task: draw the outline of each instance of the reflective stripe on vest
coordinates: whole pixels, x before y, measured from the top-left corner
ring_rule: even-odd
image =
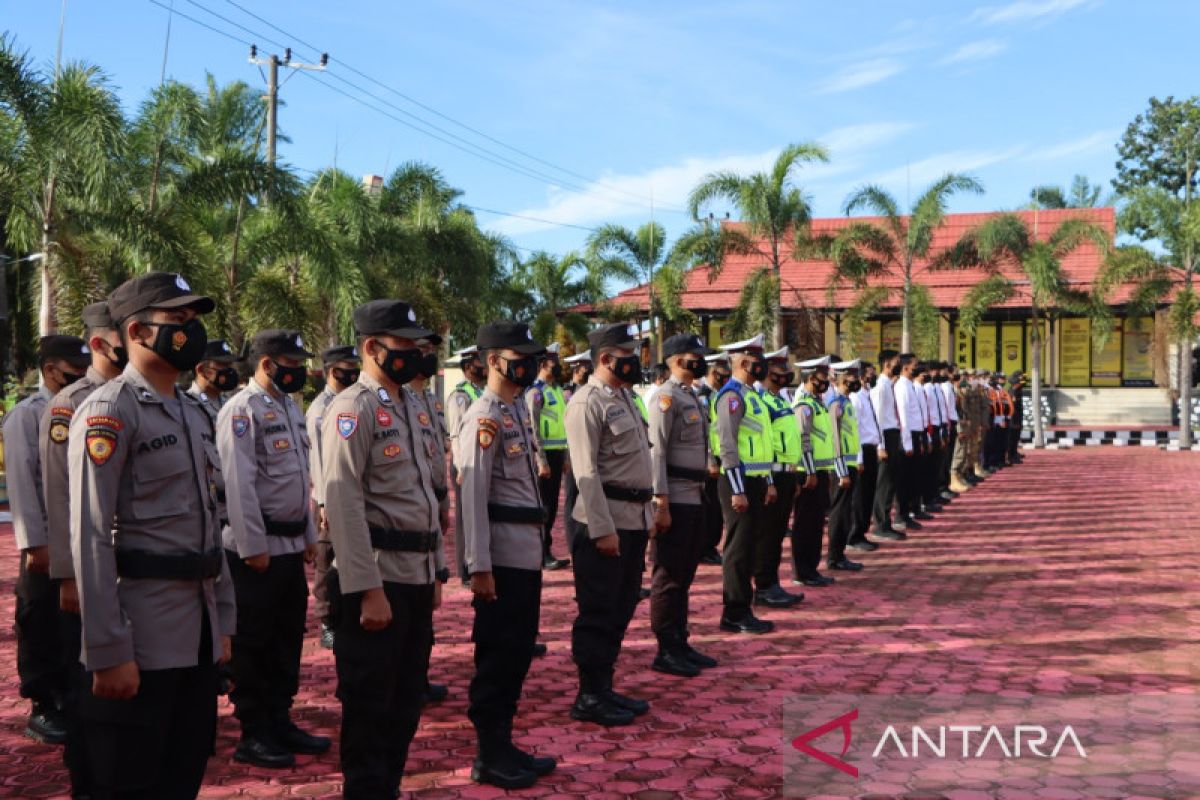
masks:
[[[648,424],[648,411],[641,396],[635,392],[631,392],[635,403],[643,419],[644,423]]]
[[[849,466],[856,466],[858,462],[857,454],[860,446],[860,438],[858,430],[858,425],[853,406],[848,397],[837,400],[842,406],[842,415],[839,420],[839,426],[840,440],[844,462]]]
[[[476,388],[474,384],[469,381],[464,380],[457,385],[456,390],[461,391],[468,396],[472,403],[476,401],[481,395],[481,392]]]
[[[542,392],[543,404],[540,416],[540,437],[542,446],[548,450],[558,450],[565,449],[567,445],[565,425],[565,397],[563,391],[559,386],[542,385],[538,388]]]
[[[794,465],[799,463],[801,458],[801,447],[799,425],[794,412],[783,397],[765,391],[762,395],[765,404],[767,405],[771,422],[771,437],[774,454],[774,460],[778,463]]]
[[[774,456],[774,450],[772,442],[770,413],[760,394],[751,387],[741,385],[737,390],[744,406],[744,414],[737,433],[739,460],[746,476],[760,476],[769,474]]]
[[[835,453],[832,435],[832,424],[828,411],[817,398],[803,393],[797,400],[797,405],[805,405],[812,411],[812,425],[811,429],[813,444],[813,456],[815,464],[818,470],[831,469],[835,467]]]

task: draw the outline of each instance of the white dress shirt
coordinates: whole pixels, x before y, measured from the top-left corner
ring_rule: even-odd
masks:
[[[935,383],[927,382],[921,386],[924,393],[928,410],[929,424],[934,427],[940,427],[944,421],[944,412],[941,401],[941,394]]]
[[[901,376],[896,381],[894,386],[896,403],[899,419],[902,445],[906,452],[913,452],[913,434],[923,432],[925,428],[925,419],[920,400],[920,393],[914,383],[907,376]]]
[[[945,398],[948,417],[951,422],[955,423],[959,420],[956,407],[957,399],[953,383],[948,380],[939,385]]]
[[[850,395],[855,411],[859,428],[860,444],[868,446],[872,445],[877,446],[881,445],[882,441],[869,391],[865,388]]]
[[[871,391],[872,400],[879,429],[883,431],[900,429],[901,425],[898,414],[894,383],[891,379],[885,376],[879,376],[876,385]]]

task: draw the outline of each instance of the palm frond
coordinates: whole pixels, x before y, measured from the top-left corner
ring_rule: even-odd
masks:
[[[972,287],[963,298],[958,315],[958,326],[969,336],[974,336],[985,314],[989,309],[1006,301],[1013,295],[1015,288],[1007,278],[999,274],[989,276]]]

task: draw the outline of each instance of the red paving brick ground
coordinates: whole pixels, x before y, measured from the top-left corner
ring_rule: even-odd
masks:
[[[767,614],[780,625],[772,636],[736,637],[718,632],[719,569],[702,566],[694,596],[694,643],[721,660],[721,666],[689,681],[649,671],[654,648],[643,605],[631,627],[619,667],[619,690],[652,700],[654,709],[634,726],[610,731],[573,722],[566,715],[576,686],[567,643],[574,606],[569,572],[547,575],[542,631],[551,653],[533,664],[517,726],[519,742],[561,759],[557,773],[516,797],[754,798],[780,796],[784,737],[780,708],[789,693],[899,692],[1193,692],[1200,672],[1200,454],[1098,448],[1030,454],[1025,465],[1002,472],[953,504],[914,538],[863,556],[868,569],[825,590],[812,590],[798,609]],[[491,798],[505,792],[471,784],[467,772],[475,747],[464,709],[470,666],[468,593],[454,584],[438,617],[433,677],[450,685],[450,700],[427,710],[410,756],[404,788],[422,798]],[[0,632],[0,797],[61,797],[66,788],[57,750],[21,737],[27,706],[17,695],[13,636],[7,623]],[[340,788],[336,757],[302,757],[294,771],[276,772],[245,767],[230,760],[238,731],[223,701],[220,739],[202,797],[337,797]],[[304,684],[296,714],[305,726],[336,736],[338,718],[332,657],[310,637],[305,647]],[[11,621],[15,555],[8,525],[0,527],[0,616]]]

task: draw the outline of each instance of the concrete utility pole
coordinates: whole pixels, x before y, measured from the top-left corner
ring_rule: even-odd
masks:
[[[267,123],[267,157],[270,164],[274,165],[276,157],[277,121],[279,81],[278,72],[280,67],[296,70],[324,71],[327,67],[329,53],[322,53],[319,64],[311,64],[293,61],[291,48],[286,48],[282,61],[276,53],[264,58],[258,56],[257,45],[251,45],[249,62],[261,66],[265,64],[268,68],[267,82],[268,90],[264,98],[267,103],[268,116]]]

